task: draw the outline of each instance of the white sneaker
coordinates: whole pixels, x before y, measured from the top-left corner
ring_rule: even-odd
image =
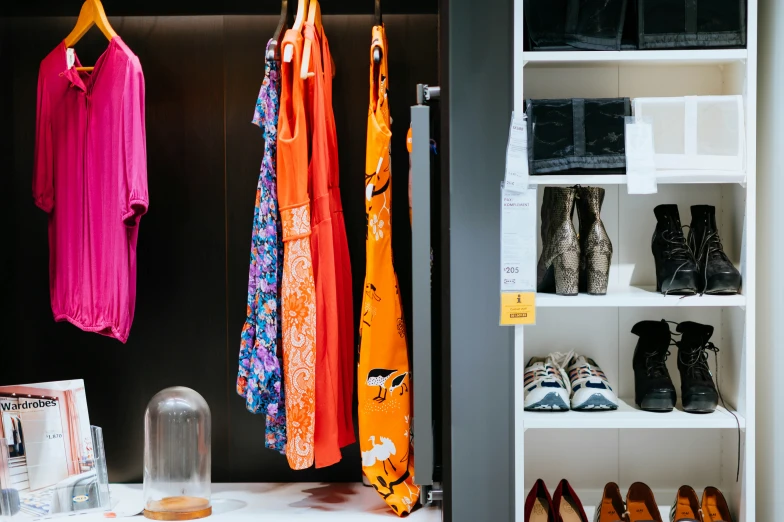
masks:
[[[570,380],[571,396],[571,410],[614,410],[618,408],[618,400],[601,368],[590,358],[574,355],[567,364],[567,372]]]
[[[524,379],[525,393],[524,410],[544,410],[569,411],[569,400],[568,379],[563,369],[549,356],[545,358],[535,357],[529,360],[525,370]]]

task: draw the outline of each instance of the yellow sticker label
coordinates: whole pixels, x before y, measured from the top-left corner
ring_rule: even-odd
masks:
[[[501,308],[500,325],[532,325],[536,323],[536,292],[501,292]]]

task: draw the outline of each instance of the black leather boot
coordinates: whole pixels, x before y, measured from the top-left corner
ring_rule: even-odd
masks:
[[[718,394],[708,363],[708,351],[719,351],[709,340],[714,330],[713,326],[690,322],[684,322],[677,325],[676,330],[682,334],[681,339],[676,342],[678,349],[678,366],[681,376],[681,392],[683,408],[686,412],[697,413],[709,413],[714,411],[718,404]]]
[[[537,291],[550,293],[554,292],[559,295],[577,295],[578,291],[580,252],[577,234],[572,221],[575,206],[576,192],[575,187],[545,187],[541,213],[541,233],[543,249],[538,263],[537,276]]]
[[[723,250],[723,248],[716,224],[715,207],[708,205],[696,205],[691,207],[692,218],[688,238],[688,244],[696,259],[700,275],[698,282],[700,291],[709,294],[739,294],[741,283],[741,274],[735,267]]]
[[[676,401],[676,392],[666,365],[671,339],[668,323],[663,321],[641,321],[634,325],[632,333],[639,336],[633,358],[633,367],[635,375],[635,402],[642,409],[647,411],[668,412],[674,408]]]
[[[605,189],[597,187],[577,187],[577,205],[580,231],[579,238],[581,255],[580,264],[580,290],[593,295],[605,295],[607,291],[610,267],[613,249],[610,239],[600,218],[600,213],[605,194]]]
[[[677,205],[673,204],[655,206],[654,212],[657,219],[657,223],[652,242],[652,249],[656,268],[657,290],[665,294],[686,295],[692,295],[698,292],[697,280],[699,276],[695,258],[689,249],[683,233]]]

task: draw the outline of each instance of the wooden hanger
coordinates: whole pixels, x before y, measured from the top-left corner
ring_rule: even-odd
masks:
[[[105,37],[110,40],[117,36],[110,24],[100,0],[86,0],[81,9],[76,25],[72,31],[65,39],[65,43],[66,47],[73,47],[94,25],[98,27]],[[92,71],[95,67],[76,67],[76,71]]]
[[[298,5],[297,14],[291,30],[300,31],[304,22],[306,14],[308,10],[308,0],[298,0]],[[292,44],[285,44],[283,51],[283,58],[284,62],[289,63],[292,61],[293,57],[294,48]]]
[[[282,39],[288,22],[288,0],[281,0],[281,14],[279,23],[273,35],[273,40],[268,50],[266,58],[268,61],[276,59],[278,46]]]
[[[383,23],[382,16],[381,4],[381,0],[375,0],[375,25],[380,27]],[[373,51],[373,58],[375,64],[380,64],[382,59],[382,53],[381,48],[375,47]]]
[[[301,73],[301,78],[306,79],[316,74],[309,72],[310,61],[312,53],[312,40],[306,38],[305,41],[302,60]],[[323,30],[320,7],[318,0],[311,0],[308,13],[308,23],[315,25],[317,31]]]

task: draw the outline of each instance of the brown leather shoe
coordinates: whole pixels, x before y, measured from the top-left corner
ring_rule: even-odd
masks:
[[[670,522],[703,522],[702,511],[700,503],[696,493],[692,487],[685,485],[679,488],[670,512]]]
[[[611,482],[606,484],[596,518],[594,522],[627,522],[626,508],[618,484]]]
[[[660,512],[652,491],[645,483],[637,482],[631,485],[627,493],[626,502],[626,507],[629,522],[663,522]]]
[[[727,503],[721,491],[714,487],[706,487],[702,496],[702,510],[704,522],[733,522]]]

